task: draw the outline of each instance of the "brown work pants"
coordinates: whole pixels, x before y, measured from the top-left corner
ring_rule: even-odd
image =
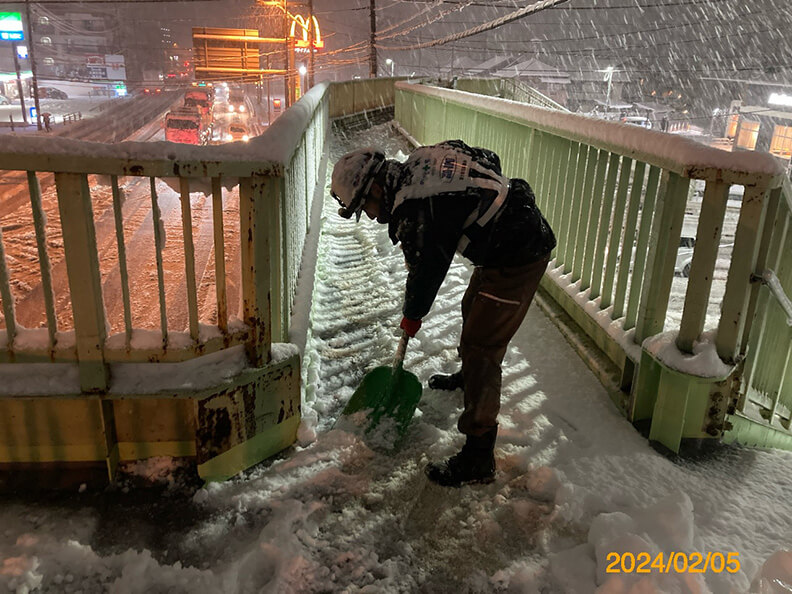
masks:
[[[459,350],[462,361],[462,372],[464,380],[464,410],[458,422],[458,429],[465,435],[480,436],[497,426],[497,416],[500,408],[501,374],[501,365],[510,341],[523,321],[549,261],[549,256],[532,263],[518,267],[496,268],[476,267],[462,301],[463,326]]]

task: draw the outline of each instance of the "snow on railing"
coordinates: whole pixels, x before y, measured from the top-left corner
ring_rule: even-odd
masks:
[[[524,122],[536,130],[575,142],[579,142],[648,163],[684,176],[702,179],[716,179],[722,173],[724,181],[743,184],[746,180],[755,181],[757,176],[773,178],[784,174],[783,166],[769,154],[757,152],[728,152],[704,146],[690,139],[678,136],[574,114],[545,109],[495,97],[485,97],[460,91],[397,82],[396,89],[447,100],[480,113],[488,113],[498,117]]]

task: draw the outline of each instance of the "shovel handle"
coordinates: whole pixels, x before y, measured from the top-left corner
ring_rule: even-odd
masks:
[[[406,350],[407,345],[410,338],[406,331],[403,331],[394,359],[394,363],[393,365],[394,371],[402,367],[405,356]]]

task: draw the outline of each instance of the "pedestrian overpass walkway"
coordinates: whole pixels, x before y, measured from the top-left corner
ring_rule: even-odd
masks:
[[[313,377],[300,368],[327,168],[332,119],[394,107],[396,129],[413,146],[456,137],[500,153],[505,174],[529,180],[560,241],[537,301],[602,381],[626,418],[649,429],[649,438],[676,452],[685,440],[716,439],[792,449],[789,423],[792,404],[792,231],[792,191],[782,169],[768,154],[722,152],[675,136],[582,117],[521,102],[390,79],[317,85],[258,138],[243,146],[186,147],[168,143],[101,145],[65,139],[14,138],[0,148],[0,173],[5,185],[0,244],[0,302],[2,309],[0,412],[0,471],[65,469],[68,477],[99,468],[111,476],[121,461],[165,455],[193,459],[202,477],[222,480],[292,444],[300,422],[301,393],[311,392]],[[679,242],[692,224],[696,241],[686,279],[676,275]],[[728,200],[735,187],[743,190],[741,203]],[[734,242],[725,264],[722,239]],[[351,308],[363,317],[366,307]]]

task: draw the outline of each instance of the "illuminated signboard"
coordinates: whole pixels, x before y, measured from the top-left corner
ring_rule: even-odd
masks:
[[[293,20],[290,33],[290,37],[296,38],[295,48],[308,48],[310,44],[310,27],[308,19],[304,19],[301,15],[296,15]],[[313,22],[314,36],[313,45],[314,49],[320,49],[324,47],[324,43],[322,39],[317,19],[314,15],[311,22]],[[297,25],[302,31],[301,39],[297,32]]]
[[[17,12],[0,12],[0,40],[9,41],[20,41],[24,40],[24,31],[22,22],[21,13]]]

